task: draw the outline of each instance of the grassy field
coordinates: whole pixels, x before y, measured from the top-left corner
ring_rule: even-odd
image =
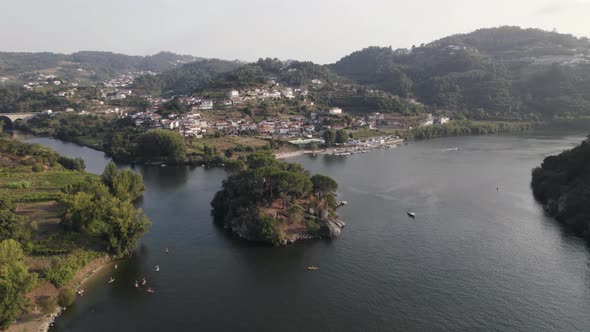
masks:
[[[86,176],[92,176],[85,172],[81,172],[62,170],[57,171],[51,170],[46,170],[42,172],[32,172],[31,166],[23,165],[12,165],[12,166],[0,168],[0,193],[12,198],[16,203],[35,202],[44,202],[57,200],[61,194],[61,189],[67,185],[81,182]]]
[[[202,153],[204,146],[215,147],[219,151],[224,151],[230,148],[233,148],[240,145],[246,147],[261,147],[267,145],[268,141],[260,138],[241,136],[224,136],[217,138],[208,138],[196,139],[192,141],[188,141],[187,144],[190,153],[191,152]]]

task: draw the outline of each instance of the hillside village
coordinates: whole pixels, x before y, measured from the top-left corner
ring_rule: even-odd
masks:
[[[184,137],[202,138],[208,135],[228,135],[232,136],[253,135],[283,139],[301,138],[308,139],[319,136],[325,129],[365,129],[374,130],[386,128],[393,129],[407,129],[413,126],[427,126],[446,123],[450,120],[444,111],[437,115],[426,114],[410,117],[395,113],[351,113],[340,107],[317,106],[309,97],[310,91],[318,91],[329,84],[318,78],[310,79],[309,86],[291,87],[279,82],[276,77],[266,77],[265,85],[238,89],[226,89],[222,91],[207,91],[201,96],[197,94],[187,95],[176,95],[165,98],[146,95],[138,96],[133,89],[135,79],[142,75],[154,75],[154,73],[138,72],[130,72],[105,81],[97,86],[95,97],[84,102],[85,108],[64,107],[60,110],[44,110],[40,113],[54,117],[63,112],[74,112],[81,115],[98,115],[102,114],[131,119],[134,126],[146,129],[154,129],[158,128],[179,131]],[[37,81],[23,85],[27,89],[37,89],[42,86],[51,86],[54,96],[80,102],[77,83],[68,83],[52,75],[39,74]],[[250,116],[241,112],[245,107],[255,108],[267,101],[280,103],[291,102],[305,107],[306,111],[293,114],[282,114],[260,117]],[[182,106],[182,112],[162,112],[171,101]],[[125,104],[130,100],[144,102],[144,107],[130,107]],[[423,107],[421,103],[409,97],[406,102]],[[379,90],[368,90],[368,94],[379,94]]]

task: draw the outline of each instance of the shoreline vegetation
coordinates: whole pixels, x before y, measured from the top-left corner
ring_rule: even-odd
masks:
[[[19,327],[32,326],[36,330],[47,327],[62,307],[67,307],[75,301],[77,288],[88,276],[113,259],[124,257],[134,250],[138,240],[147,230],[150,223],[141,210],[134,207],[133,202],[141,196],[144,186],[140,175],[128,170],[120,171],[113,162],[109,163],[101,177],[85,172],[84,160],[64,157],[52,150],[37,144],[27,144],[15,140],[0,137],[0,272],[1,285],[0,290],[0,328],[5,329],[19,318]]]
[[[542,204],[546,212],[574,233],[587,239],[590,237],[590,137],[574,148],[552,156],[546,157],[540,166],[533,169],[531,184],[535,198]]]
[[[322,175],[312,175],[299,164],[281,162],[269,153],[257,152],[246,157],[227,163],[224,167],[229,174],[222,184],[222,189],[216,193],[211,203],[214,222],[244,240],[259,242],[275,245],[286,245],[298,241],[319,238],[331,238],[339,236],[345,224],[334,210],[342,204],[336,200],[337,183],[329,177]]]
[[[113,148],[108,139],[103,137],[102,141],[97,141],[85,136],[77,137],[62,134],[63,131],[58,130],[51,134],[45,131],[35,130],[26,126],[20,126],[19,130],[41,137],[50,137],[93,149],[104,153],[118,162],[133,164],[159,165],[164,164],[170,165],[215,166],[221,166],[226,162],[261,150],[273,152],[277,159],[282,159],[305,154],[324,154],[363,150],[353,144],[341,144],[336,147],[324,145],[318,146],[309,145],[305,146],[297,146],[284,139],[275,139],[271,137],[229,136],[214,137],[201,141],[183,137],[174,132],[160,129],[150,130],[127,137],[125,152]],[[518,122],[457,120],[441,125],[422,126],[408,129],[382,129],[344,130],[346,137],[356,141],[391,136],[396,136],[405,141],[428,139],[453,136],[470,136],[524,132],[535,128],[557,126],[569,127],[574,126],[579,128],[590,127],[590,121],[570,119],[551,122]],[[204,152],[198,154],[194,152],[196,146]]]

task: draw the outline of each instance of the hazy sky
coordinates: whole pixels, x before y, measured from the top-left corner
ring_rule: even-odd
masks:
[[[277,57],[283,59],[311,60],[321,63],[333,62],[351,52],[372,45],[400,47],[408,47],[456,33],[469,32],[478,28],[511,25],[542,28],[582,36],[590,36],[590,0],[300,0],[296,1],[264,0],[239,1],[235,0],[0,0],[0,51],[49,51],[67,53],[83,50],[102,50],[139,55],[152,54],[162,50],[198,56],[228,59],[254,60],[260,57]]]

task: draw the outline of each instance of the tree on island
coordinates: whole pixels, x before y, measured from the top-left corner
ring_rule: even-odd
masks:
[[[333,194],[337,191],[338,186],[337,182],[330,177],[318,174],[311,176],[311,181],[313,185],[313,191],[317,193],[322,196],[328,194]]]
[[[315,186],[309,173],[301,165],[277,161],[269,152],[257,152],[251,155],[244,157],[230,166],[231,172],[227,179],[223,181],[222,189],[216,193],[212,203],[214,220],[235,232],[239,232],[243,238],[277,244],[281,242],[285,235],[281,233],[280,222],[296,223],[301,224],[301,228],[307,229],[307,222],[325,221],[328,217],[322,212],[326,211],[333,216],[333,202],[329,201],[324,193],[333,193],[337,187],[335,181],[326,176],[320,177],[316,176]],[[309,230],[319,231],[319,223]],[[278,202],[282,207],[278,212],[276,208]],[[317,193],[314,188],[323,191]]]

